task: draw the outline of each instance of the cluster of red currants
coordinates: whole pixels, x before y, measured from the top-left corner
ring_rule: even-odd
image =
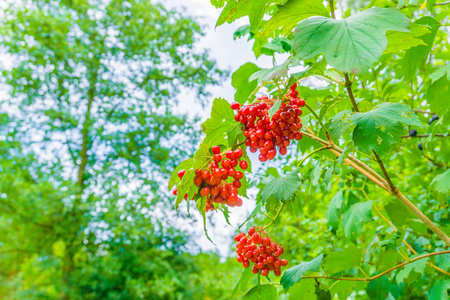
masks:
[[[252,227],[248,232],[248,236],[244,233],[237,234],[234,239],[237,243],[236,247],[237,259],[238,262],[242,263],[245,268],[250,267],[250,262],[254,263],[252,271],[255,275],[259,272],[264,276],[268,275],[270,271],[274,271],[275,276],[281,276],[281,267],[288,264],[288,260],[278,258],[283,254],[284,249],[276,243],[272,241],[264,229]]]
[[[241,186],[240,180],[244,177],[243,173],[234,169],[238,164],[242,170],[246,170],[249,167],[247,161],[240,159],[243,155],[243,149],[229,150],[222,154],[219,146],[212,147],[213,156],[213,160],[205,170],[197,169],[195,172],[194,184],[197,186],[203,186],[200,191],[200,195],[207,198],[206,211],[213,211],[214,207],[212,203],[218,203],[225,204],[231,207],[240,206],[242,205],[242,199],[238,197],[238,190]],[[231,182],[226,182],[230,177],[233,181]]]
[[[298,98],[298,91],[296,91],[297,83],[291,86],[289,94],[282,98],[282,103],[280,107],[270,119],[268,111],[276,100],[270,99],[266,96],[258,97],[256,102],[250,105],[245,105],[241,107],[239,103],[235,102],[231,104],[231,108],[238,111],[235,117],[236,121],[241,123],[245,126],[244,130],[245,142],[246,146],[250,147],[250,152],[255,153],[259,148],[260,152],[259,159],[262,162],[274,159],[277,152],[276,147],[279,147],[279,153],[284,156],[287,152],[287,147],[293,139],[299,141],[303,136],[301,131],[302,125],[300,118],[303,111],[299,108],[305,106],[305,100]]]

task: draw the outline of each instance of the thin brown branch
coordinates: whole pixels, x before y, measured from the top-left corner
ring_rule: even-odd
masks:
[[[345,79],[346,87],[348,93],[355,112],[359,112],[359,110],[351,88],[352,83],[349,78],[348,73],[345,73],[344,75]]]
[[[352,281],[372,281],[381,277],[395,270],[396,269],[403,267],[413,262],[432,256],[446,254],[450,253],[450,249],[446,251],[436,252],[423,255],[402,263],[374,276],[367,278],[344,277],[333,277],[331,276],[319,275],[303,276],[302,279],[314,278],[314,279],[318,278],[331,279],[337,280]]]
[[[429,134],[424,134],[420,135],[417,135],[413,136],[407,135],[402,136],[402,138],[423,138],[428,137],[431,135]],[[449,137],[450,135],[448,134],[433,134],[433,137]]]
[[[438,227],[429,219],[410,201],[396,188],[392,189],[389,188],[389,185],[384,178],[374,171],[368,166],[350,155],[344,161],[348,163],[369,179],[387,191],[398,199],[412,212],[431,230],[442,240],[450,247],[450,238]],[[306,132],[303,132],[304,135],[313,139],[325,146],[329,145],[328,142]],[[343,153],[342,149],[333,144],[331,149],[328,149],[336,155],[339,156]]]
[[[396,188],[393,184],[386,170],[382,161],[378,155],[375,150],[372,150],[374,154],[382,172],[388,184],[391,191],[394,191]]]
[[[435,3],[434,6],[446,5],[449,5],[450,3],[450,1],[445,1],[447,2]]]
[[[428,114],[435,114],[434,112],[423,110],[417,109],[413,109],[413,111],[417,113]]]

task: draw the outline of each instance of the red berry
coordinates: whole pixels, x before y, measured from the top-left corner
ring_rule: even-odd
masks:
[[[250,264],[249,261],[250,260],[245,259],[243,262],[243,264],[244,268],[248,268]]]
[[[231,159],[230,162],[231,167],[233,167],[233,168],[237,166],[238,164],[238,163],[237,159]]]
[[[240,181],[236,180],[235,181],[234,179],[233,184],[236,188],[240,188],[242,185]]]
[[[194,183],[196,186],[200,186],[203,182],[203,181],[202,177],[198,176],[194,178]]]
[[[221,151],[219,146],[213,146],[212,149],[211,148],[213,154],[220,154],[220,150]]]
[[[253,266],[252,269],[252,273],[254,274],[256,274],[260,271],[255,267],[257,266]]]
[[[233,159],[235,157],[234,152],[235,151],[230,150],[226,152],[226,157],[229,159]]]
[[[209,195],[210,193],[210,189],[209,187],[205,187],[200,191],[200,195],[203,197],[205,197]]]
[[[222,160],[222,156],[220,154],[216,154],[213,156],[213,160],[218,163],[219,162]]]
[[[239,164],[241,168],[241,169],[246,170],[248,168],[248,164],[246,160],[245,162],[244,160],[239,163]]]
[[[179,178],[182,179],[186,172],[187,171],[183,169],[179,171],[178,174]]]
[[[242,199],[240,198],[238,198],[237,202],[236,200],[236,205],[237,207],[241,207],[243,203]]]
[[[267,268],[263,268],[261,271],[261,275],[263,276],[267,276],[269,272],[269,269]]]
[[[231,167],[232,168],[228,168],[228,172],[227,170],[228,176],[235,176],[236,172],[236,170],[235,169]]]
[[[230,106],[232,110],[238,110],[240,108],[240,104],[236,102],[233,102]]]
[[[281,259],[281,266],[287,266],[288,265],[288,261],[285,259]]]
[[[243,150],[241,149],[237,149],[234,151],[235,157],[237,159],[239,158],[242,157],[243,153]]]
[[[239,180],[243,178],[244,177],[243,173],[238,171],[234,176],[235,181],[236,180]]]
[[[251,236],[254,234],[255,234],[256,230],[255,227],[253,227],[248,230],[248,235]]]
[[[173,195],[177,195],[177,188],[175,188],[173,192]]]

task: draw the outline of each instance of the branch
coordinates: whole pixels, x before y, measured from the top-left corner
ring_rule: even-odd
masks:
[[[348,73],[345,73],[344,75],[346,84],[346,88],[353,106],[353,108],[355,112],[359,112],[359,110],[351,88],[352,82],[349,80]]]
[[[450,253],[450,249],[446,251],[436,252],[423,255],[402,263],[374,276],[367,278],[344,277],[336,277],[320,275],[303,276],[301,279],[314,278],[335,279],[333,280],[355,281],[372,281],[381,277],[391,272],[396,269],[400,268],[418,260],[428,257],[438,255],[446,254]]]
[[[386,180],[389,187],[389,192],[396,197],[416,215],[426,225],[441,239],[450,247],[450,238],[439,228],[429,219],[424,215],[420,209],[419,209],[410,201],[393,185],[387,172],[381,160],[375,150],[372,150],[376,157],[379,165],[384,175]],[[351,101],[354,107],[355,111],[359,111],[351,88],[351,83],[348,77],[348,74],[345,74],[345,78],[347,86],[347,90]]]
[[[429,137],[431,135],[434,137],[447,137],[450,135],[446,134],[423,134],[421,135],[417,135],[413,136],[407,135],[402,136],[402,138],[420,138]]]
[[[435,3],[434,6],[446,5],[450,4],[450,1],[445,1],[447,2]]]
[[[434,112],[423,110],[416,109],[412,109],[413,111],[417,113],[428,114],[435,114]]]
[[[389,188],[389,185],[386,180],[368,166],[357,159],[350,155],[344,161],[353,167],[372,181],[387,191],[398,199],[426,225],[431,230],[442,240],[450,247],[450,238],[428,218],[410,201],[396,188],[393,190]],[[306,132],[303,132],[304,135],[313,139],[325,146],[329,145],[328,141],[323,140],[318,137]],[[328,149],[333,153],[338,156],[342,155],[343,150],[335,145],[333,144],[331,149]]]
[[[334,6],[333,0],[329,0],[328,2],[329,2],[330,9],[332,18],[335,19],[335,15]]]
[[[396,188],[393,184],[386,170],[382,161],[378,155],[375,150],[372,149],[373,152],[379,165],[388,184],[391,191],[397,190],[396,189]]]

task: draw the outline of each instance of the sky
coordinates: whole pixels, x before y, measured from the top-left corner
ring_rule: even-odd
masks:
[[[215,28],[215,24],[220,14],[221,9],[217,9],[211,4],[209,0],[167,0],[163,2],[166,7],[182,12],[184,16],[188,16],[192,17],[199,23],[205,26],[204,30],[205,36],[203,36],[197,45],[200,48],[209,50],[211,58],[215,60],[219,68],[229,70],[232,72],[236,71],[240,66],[248,62],[252,62],[263,68],[268,68],[272,67],[272,58],[268,56],[262,56],[256,59],[252,51],[252,42],[247,42],[246,38],[233,40],[233,33],[238,27],[248,24],[248,18],[244,17],[231,24],[226,23],[223,25]],[[216,245],[212,244],[206,237],[203,232],[202,222],[193,222],[189,219],[185,220],[188,226],[193,226],[192,231],[203,251],[211,250],[219,253],[225,257],[229,252],[230,235],[235,234],[235,228],[241,224],[255,207],[255,199],[257,191],[253,190],[250,194],[248,199],[244,199],[244,207],[231,209],[231,215],[230,222],[233,226],[228,225],[221,213],[213,213],[212,219],[215,224],[214,228],[210,225],[207,231]],[[179,111],[190,115],[196,114],[201,116],[203,122],[210,114],[211,110],[212,100],[216,98],[223,98],[232,103],[235,91],[231,84],[231,76],[221,84],[210,89],[211,99],[206,107],[202,108],[199,104],[195,103],[194,94],[189,95],[179,106]],[[255,157],[251,157],[254,167],[258,167],[258,161]],[[193,218],[199,220],[200,214],[198,212],[192,214]],[[182,210],[187,208],[184,202],[179,209]]]

